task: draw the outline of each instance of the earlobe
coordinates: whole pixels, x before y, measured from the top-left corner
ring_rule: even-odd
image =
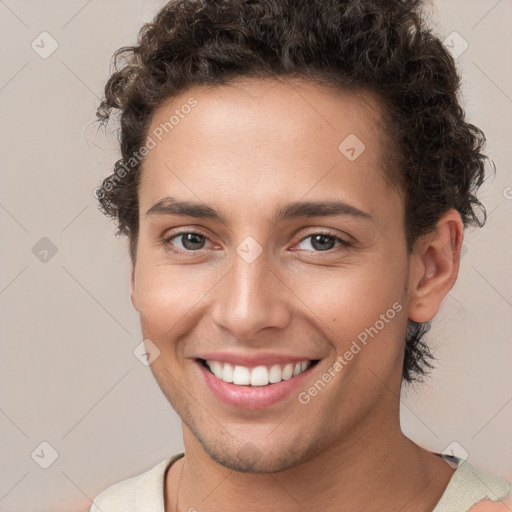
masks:
[[[463,224],[459,213],[454,210],[450,210],[439,220],[434,230],[421,238],[416,243],[411,256],[412,262],[409,278],[409,300],[408,315],[409,319],[419,323],[430,321],[438,311],[443,300],[454,285],[458,274],[460,259],[460,253],[463,237]]]

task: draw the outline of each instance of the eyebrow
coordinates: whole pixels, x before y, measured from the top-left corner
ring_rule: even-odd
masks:
[[[353,206],[341,200],[325,201],[316,202],[312,201],[292,202],[285,205],[276,210],[272,219],[276,223],[295,218],[308,217],[347,216],[363,219],[371,220],[372,218],[370,214]],[[178,201],[171,197],[165,197],[157,202],[146,212],[146,216],[157,215],[174,215],[198,218],[207,218],[227,224],[225,218],[215,210],[203,204],[186,201]]]

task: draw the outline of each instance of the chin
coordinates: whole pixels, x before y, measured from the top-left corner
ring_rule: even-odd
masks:
[[[205,440],[195,432],[193,433],[201,444],[205,452],[212,460],[228,469],[242,473],[274,473],[284,471],[299,465],[307,458],[306,447],[298,447],[296,442],[286,443],[279,443],[279,450],[274,443],[269,445],[268,439],[258,443],[258,441],[236,442],[234,438],[212,439]]]

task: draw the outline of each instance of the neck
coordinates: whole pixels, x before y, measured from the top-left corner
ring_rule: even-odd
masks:
[[[360,423],[339,439],[334,436],[328,449],[324,449],[293,468],[273,473],[243,473],[230,470],[211,459],[190,429],[183,424],[185,456],[172,466],[166,481],[166,512],[199,511],[205,512],[222,510],[226,512],[279,510],[285,512],[304,510],[335,509],[341,511],[364,510],[369,512],[390,509],[401,510],[407,506],[408,512],[424,512],[432,510],[448,484],[454,470],[440,458],[419,447],[401,432],[398,417],[398,403],[393,416],[388,403],[382,407],[376,406],[371,417]]]

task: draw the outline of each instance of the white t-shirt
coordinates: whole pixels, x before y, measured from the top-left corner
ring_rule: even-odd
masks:
[[[451,459],[458,465],[442,497],[432,512],[507,512],[512,510],[512,485],[503,478],[486,473],[476,468],[466,461],[455,457]],[[166,471],[171,464],[185,455],[180,453],[159,463],[146,472],[115,484],[100,493],[95,499],[88,512],[165,512],[164,505],[164,487]]]

